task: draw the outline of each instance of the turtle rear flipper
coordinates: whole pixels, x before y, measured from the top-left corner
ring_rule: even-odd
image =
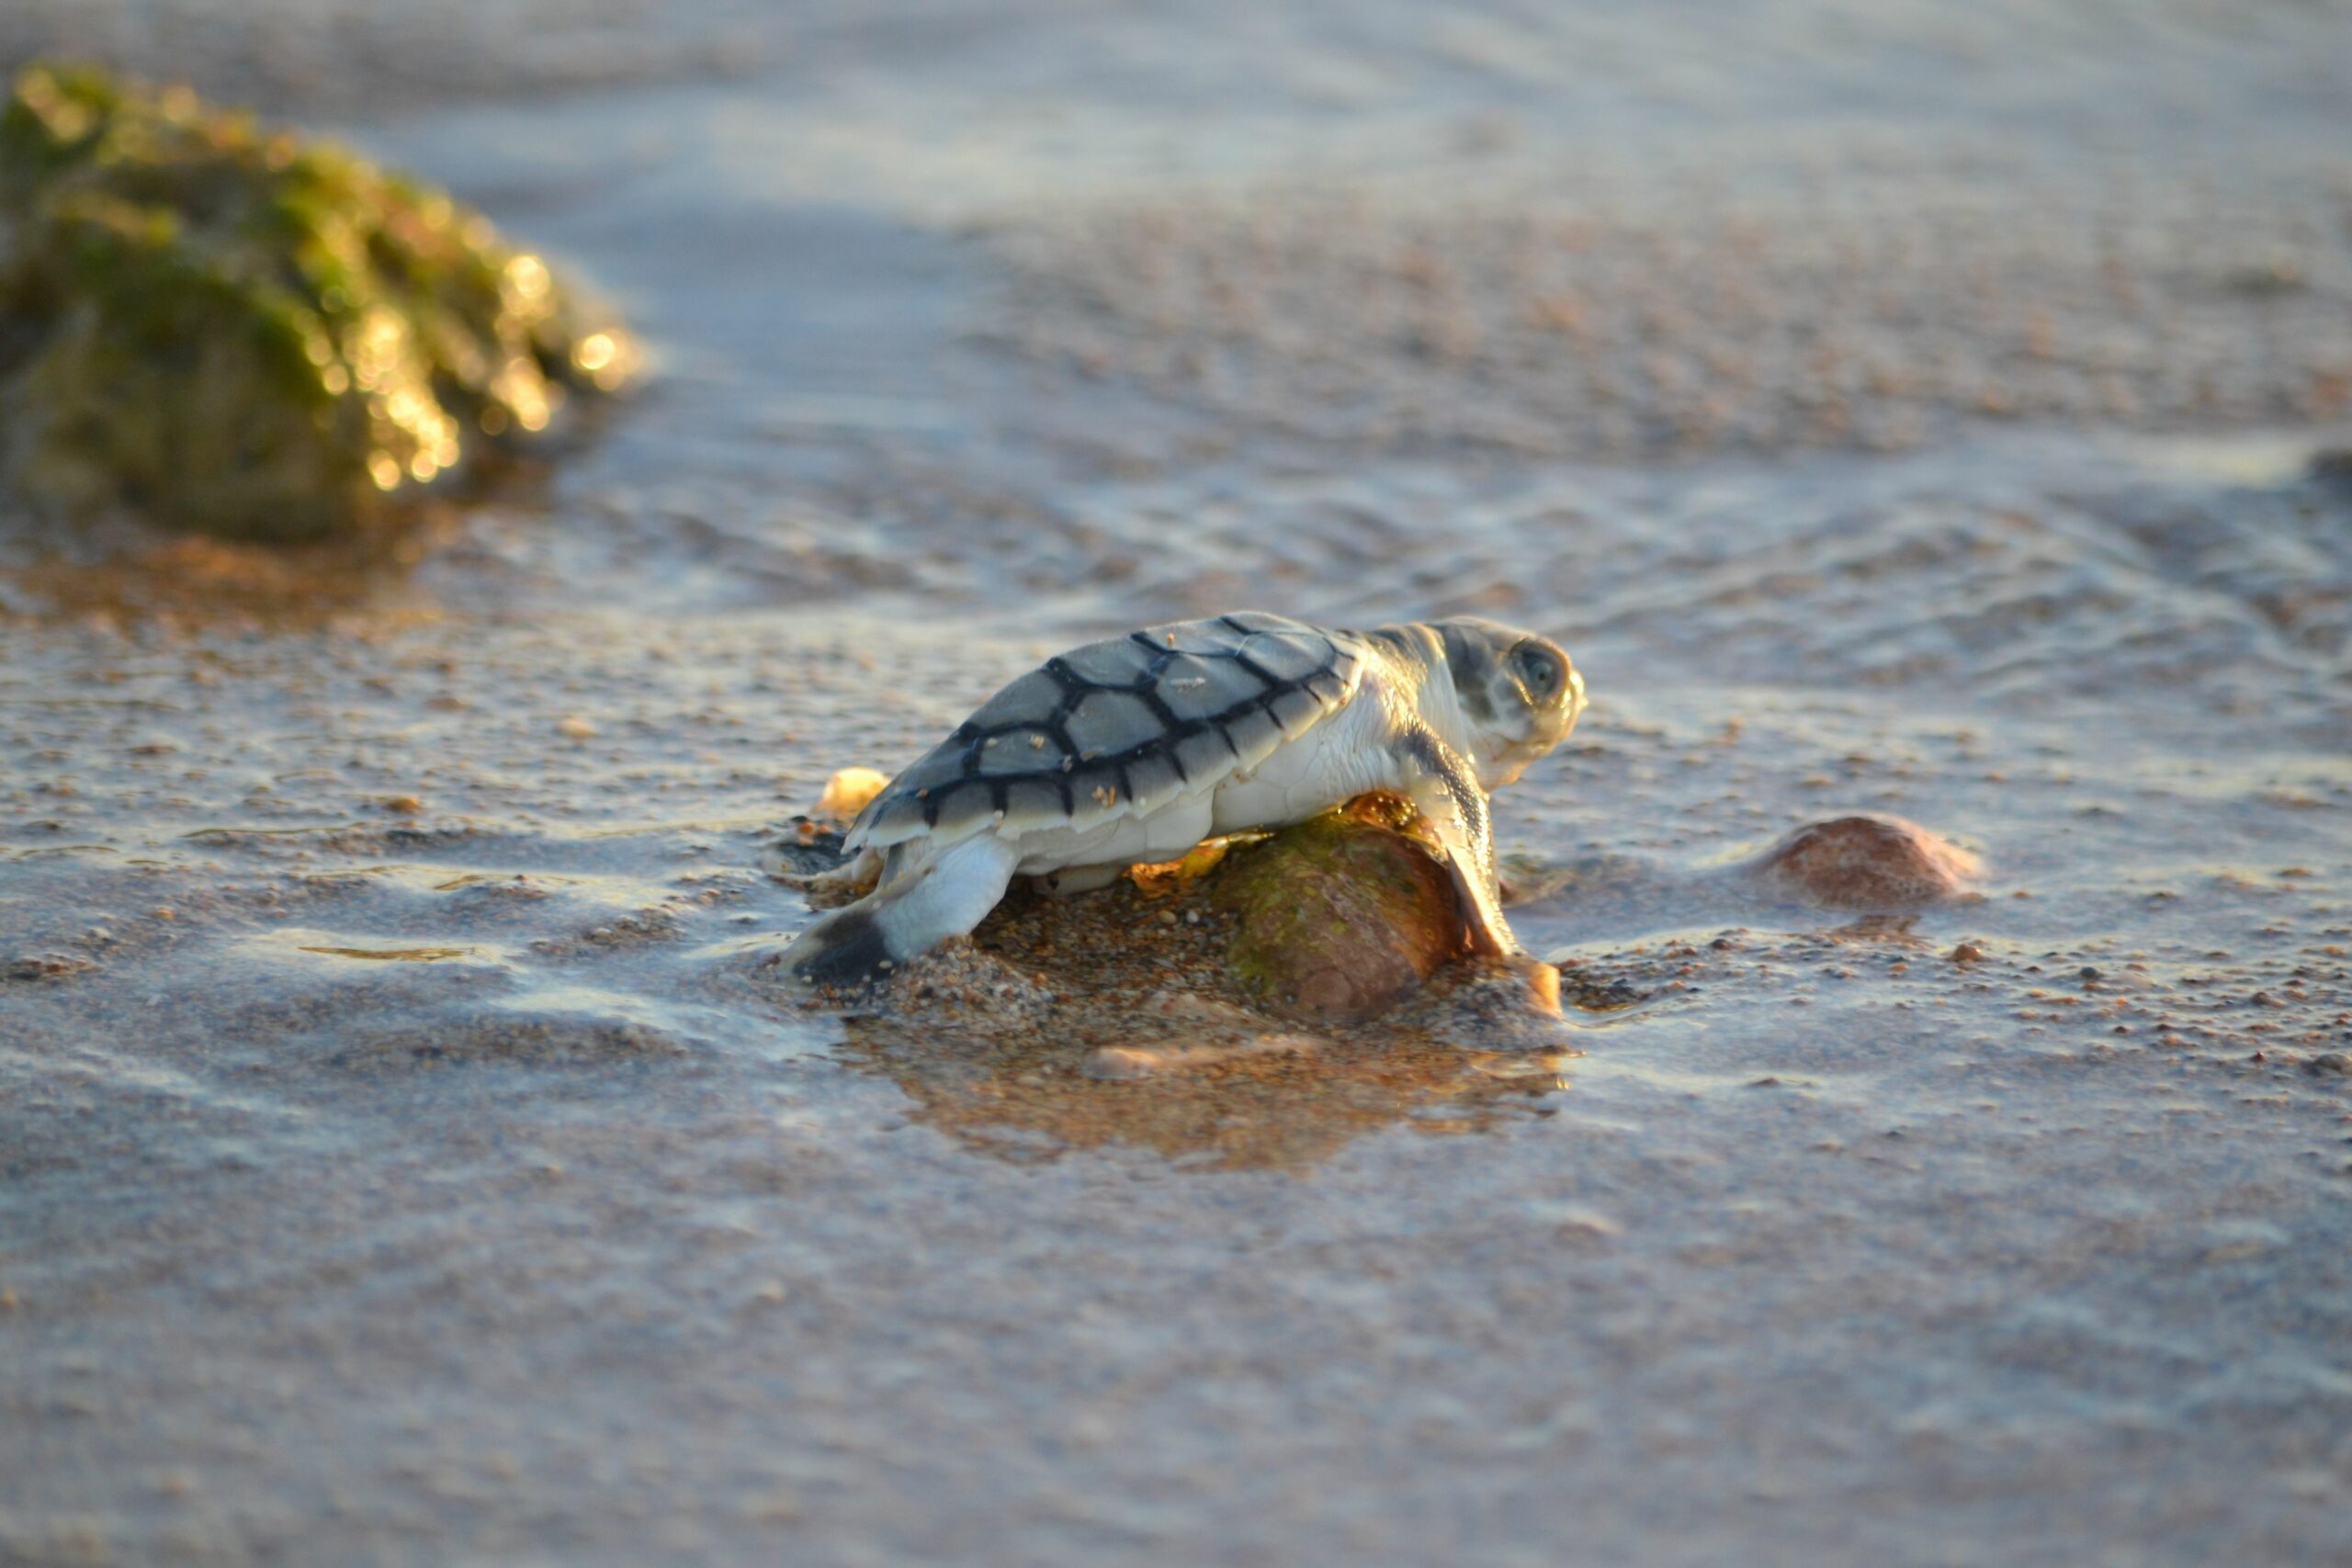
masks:
[[[888,864],[876,889],[855,903],[820,917],[786,949],[781,962],[798,977],[817,983],[850,984],[922,954],[946,939],[970,931],[1001,899],[1020,857],[1017,848],[992,835],[983,834],[961,841],[936,854],[913,857],[914,864]]]

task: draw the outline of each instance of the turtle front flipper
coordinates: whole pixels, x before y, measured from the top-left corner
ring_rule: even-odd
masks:
[[[1442,739],[1425,727],[1416,726],[1397,739],[1396,748],[1406,781],[1405,791],[1446,851],[1448,866],[1457,891],[1474,953],[1509,956],[1522,952],[1503,913],[1496,868],[1487,799],[1469,764]]]

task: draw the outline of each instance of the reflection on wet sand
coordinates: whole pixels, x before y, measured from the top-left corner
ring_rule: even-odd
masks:
[[[476,467],[462,500],[440,493],[417,499],[378,527],[343,537],[276,545],[161,532],[119,516],[84,520],[69,526],[46,519],[16,516],[0,535],[0,625],[10,617],[162,632],[304,631],[329,628],[367,636],[400,625],[502,607],[520,585],[497,545],[501,528],[545,529],[552,468],[548,456],[502,454],[486,456]],[[567,454],[589,450],[610,423],[604,410],[590,410],[575,422],[563,439]]]
[[[11,535],[0,561],[1,603],[20,613],[124,626],[296,628],[317,626],[396,596],[414,567],[435,544],[436,530],[427,525],[409,533],[289,547],[195,537],[171,537],[141,530],[81,531],[72,539],[23,528]],[[436,533],[445,543],[454,528],[446,519]]]
[[[895,1083],[912,1101],[910,1116],[976,1151],[1019,1163],[1055,1158],[1070,1150],[1123,1146],[1155,1151],[1186,1168],[1310,1170],[1347,1144],[1394,1124],[1430,1136],[1486,1131],[1506,1118],[1551,1115],[1544,1100],[1569,1084],[1566,1064],[1580,1051],[1490,1056],[1425,1040],[1349,1045],[1306,1037],[1275,1037],[1204,1060],[1199,1035],[1142,1037],[1128,1046],[1080,1046],[1046,1037],[976,1039],[865,1019],[850,1022],[845,1058]]]

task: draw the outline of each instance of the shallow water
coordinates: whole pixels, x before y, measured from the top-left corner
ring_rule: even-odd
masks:
[[[1150,10],[1073,36],[1057,10],[830,24],[716,82],[693,51],[746,20],[722,6],[605,22],[646,47],[592,95],[382,113],[351,133],[452,186],[617,293],[662,354],[659,378],[560,463],[375,558],[66,540],[13,521],[0,552],[0,1559],[307,1561],[328,1540],[390,1561],[992,1558],[2019,1562],[2324,1560],[2352,1548],[2352,1289],[2344,1222],[2352,1111],[2352,490],[2310,474],[2352,368],[2342,17],[2324,8],[2057,8],[2006,34],[1962,7],[1638,21],[1301,7],[1204,38]],[[845,1019],[778,986],[761,962],[807,915],[762,857],[836,766],[902,762],[1036,655],[1095,632],[1250,603],[1344,623],[1472,609],[1543,626],[1572,649],[1595,700],[1571,743],[1497,801],[1502,839],[1564,885],[1512,916],[1528,946],[1568,964],[1572,1054],[1478,1051],[1396,1029],[1116,1077],[1023,988],[1028,913],[922,997]],[[1858,810],[1899,813],[1984,856],[1973,894],[1911,917],[1861,919],[1773,903],[1723,870],[1794,825]],[[500,34],[359,33],[402,81]],[[1705,294],[1733,220],[1769,302]],[[1137,1051],[1234,1034],[1193,1013],[1137,1021]],[[1122,888],[1077,917],[1125,929],[1158,908]]]

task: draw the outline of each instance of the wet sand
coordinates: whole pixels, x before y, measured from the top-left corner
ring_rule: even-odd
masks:
[[[454,187],[616,293],[658,348],[657,380],[560,462],[379,551],[276,556],[6,521],[0,557],[0,1562],[980,1561],[2304,1562],[2351,1551],[2352,491],[2309,465],[2346,434],[2329,378],[2352,362],[2340,17],[2064,6],[2006,33],[1960,7],[1781,7],[1706,26],[1302,6],[1200,36],[1148,9],[1077,34],[1057,10],[791,25],[728,9],[571,11],[541,51],[513,42],[519,6],[407,30],[287,0],[187,52],[200,77],[317,117]],[[767,962],[808,912],[763,867],[834,768],[902,763],[1037,655],[1096,631],[1250,603],[1346,623],[1471,609],[1537,624],[1575,653],[1595,702],[1570,744],[1496,801],[1529,947],[1563,964],[1566,1024],[1539,1049],[1464,1010],[1346,1032],[1253,1017],[1216,988],[1214,921],[1126,887],[1064,908],[1026,902],[871,1004],[811,1006]],[[1891,916],[1812,908],[1732,869],[1795,826],[1861,811],[1924,822],[1983,860],[1959,897]],[[0,26],[0,51],[95,25],[96,11],[36,4]],[[1152,969],[1125,1035],[1102,1032],[1112,956]],[[121,25],[91,45],[150,64],[171,28]],[[262,25],[305,62],[275,77],[236,41]]]

